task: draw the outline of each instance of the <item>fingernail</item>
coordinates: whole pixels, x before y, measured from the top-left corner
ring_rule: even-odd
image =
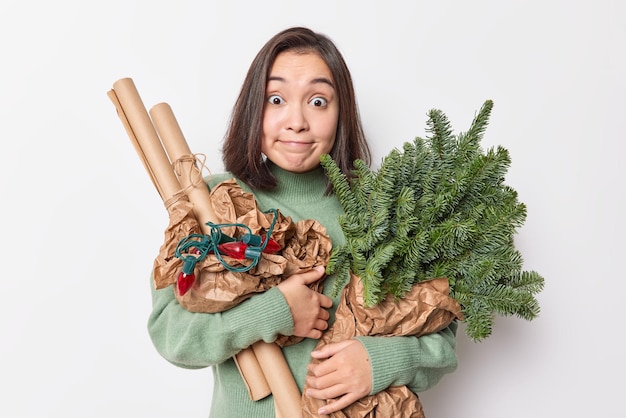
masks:
[[[322,408],[318,410],[318,414],[321,415],[325,415],[326,413],[326,409]]]

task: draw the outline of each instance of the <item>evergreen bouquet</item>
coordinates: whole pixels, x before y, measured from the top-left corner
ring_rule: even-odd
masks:
[[[321,162],[345,211],[339,220],[346,239],[345,244],[333,249],[327,268],[328,273],[337,275],[334,292],[342,294],[336,321],[319,342],[318,347],[358,335],[422,335],[444,329],[456,318],[466,323],[466,336],[478,342],[490,336],[495,315],[514,315],[530,321],[540,313],[535,295],[543,289],[544,279],[535,271],[523,271],[523,258],[514,245],[514,234],[526,219],[526,206],[518,200],[517,192],[503,181],[511,161],[508,151],[500,146],[483,151],[480,144],[494,103],[488,99],[482,106],[466,132],[454,136],[449,120],[441,110],[431,110],[427,116],[427,137],[405,143],[402,150],[394,149],[383,159],[379,170],[370,170],[363,161],[356,161],[353,176],[346,176],[328,155],[324,155]],[[332,417],[424,416],[417,396],[405,388],[394,388],[365,398]],[[305,411],[316,411],[320,405],[309,405],[316,400],[304,397]]]

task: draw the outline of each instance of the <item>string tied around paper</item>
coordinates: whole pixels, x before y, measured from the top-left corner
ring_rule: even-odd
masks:
[[[187,194],[182,190],[179,190],[179,191],[163,202],[165,207],[165,208],[169,210],[170,206],[171,206],[180,201],[189,201]]]
[[[195,153],[197,154],[183,155],[176,160],[172,162],[172,167],[174,171],[179,178],[183,176],[183,163],[189,163],[199,169],[197,170],[187,170],[188,180],[188,186],[183,189],[183,192],[187,193],[187,191],[192,189],[205,182],[202,173],[206,170],[208,178],[212,175],[206,164],[206,155],[202,153]]]

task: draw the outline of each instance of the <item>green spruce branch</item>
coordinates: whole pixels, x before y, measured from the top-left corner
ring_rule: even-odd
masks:
[[[535,295],[543,289],[544,278],[534,271],[523,271],[522,255],[515,249],[513,238],[526,219],[526,206],[518,201],[517,192],[505,184],[505,175],[511,163],[508,151],[500,146],[483,151],[480,143],[488,124],[493,102],[486,101],[466,132],[455,135],[445,114],[437,109],[428,113],[427,136],[404,144],[402,150],[394,149],[383,159],[379,170],[371,170],[360,160],[355,162],[354,178],[343,174],[329,155],[322,156],[321,162],[345,211],[339,220],[346,239],[345,244],[334,249],[327,267],[327,273],[337,275],[334,291],[335,295],[348,283],[351,271],[363,281],[365,307],[372,307],[390,295],[399,299],[415,284],[432,278],[447,277],[450,284],[450,294],[462,307],[467,335],[474,340],[481,340],[491,335],[495,314],[533,320],[540,312]]]

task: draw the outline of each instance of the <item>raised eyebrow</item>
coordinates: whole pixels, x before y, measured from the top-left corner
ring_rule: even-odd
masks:
[[[319,77],[311,80],[310,84],[316,84],[323,83],[328,85],[334,89],[334,85],[328,78],[324,77]],[[283,77],[277,76],[271,76],[268,78],[268,82],[273,81],[286,82],[286,81]]]
[[[311,80],[311,84],[317,84],[322,83],[327,84],[334,89],[334,84],[328,78],[324,77],[321,77]]]

